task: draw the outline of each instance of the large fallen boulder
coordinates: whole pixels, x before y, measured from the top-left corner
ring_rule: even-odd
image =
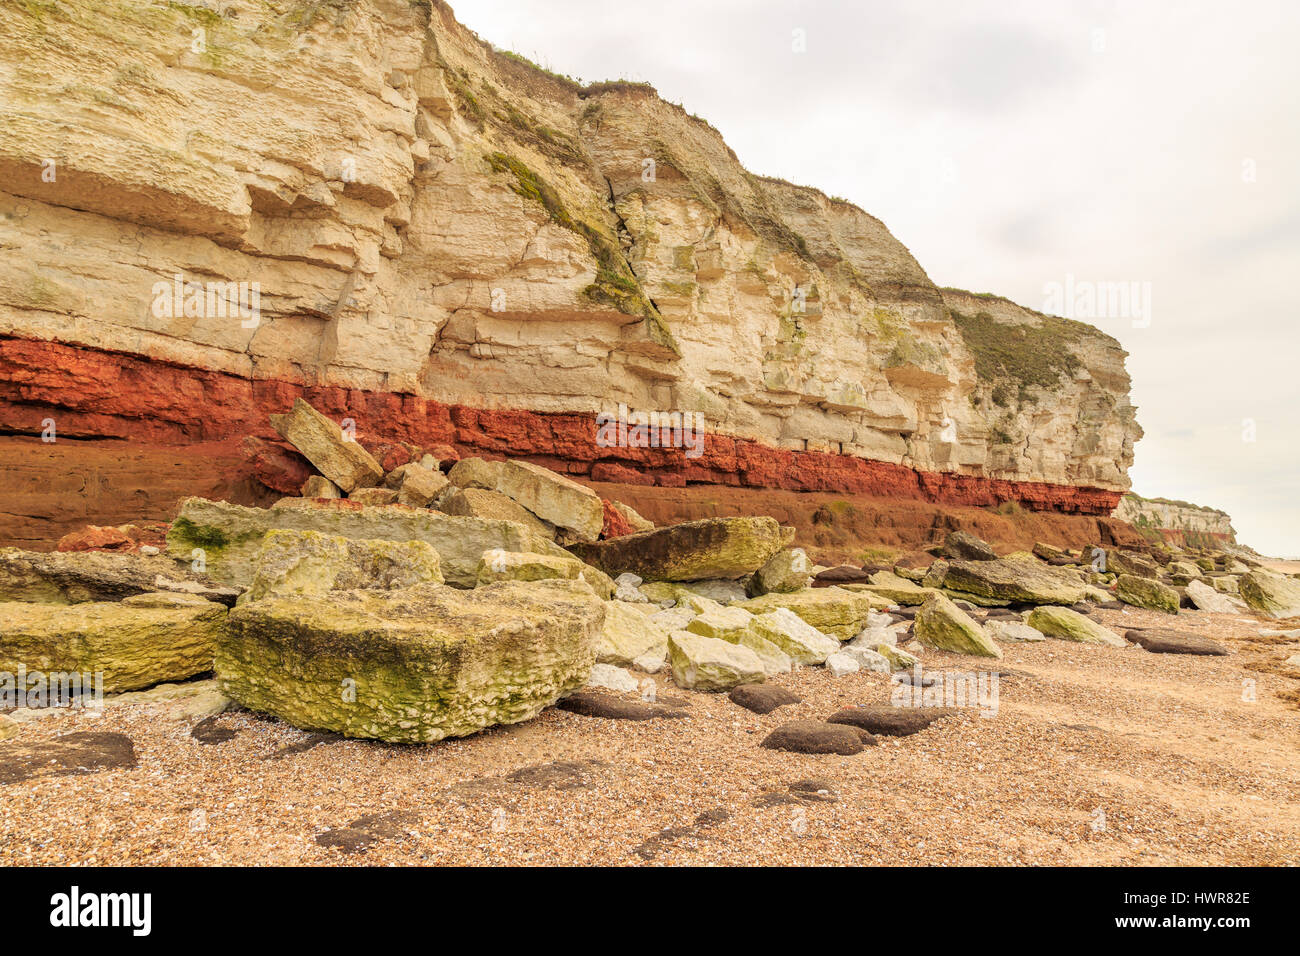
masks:
[[[841,641],[851,639],[864,628],[873,609],[889,606],[890,602],[870,593],[860,593],[833,586],[788,593],[772,593],[745,601],[740,606],[757,616],[781,608],[788,609],[814,628]]]
[[[705,610],[687,623],[685,630],[708,637],[715,638],[747,647],[757,655],[762,663],[767,677],[791,671],[792,660],[781,648],[758,633],[754,628],[755,615],[740,608],[719,606]]]
[[[779,648],[796,663],[806,666],[822,665],[828,657],[839,650],[840,642],[818,630],[787,608],[780,607],[753,616],[751,627],[756,634]]]
[[[671,633],[668,640],[669,659],[674,680],[680,688],[708,691],[724,691],[741,684],[763,682],[767,677],[763,662],[751,648],[742,645],[685,631]]]
[[[1179,594],[1175,589],[1150,578],[1129,574],[1119,574],[1116,584],[1116,597],[1121,601],[1130,605],[1177,615],[1180,602]]]
[[[1117,634],[1086,616],[1066,607],[1042,606],[1031,610],[1026,619],[1026,624],[1050,637],[1084,643],[1098,644],[1116,647],[1129,647],[1128,643]]]
[[[1084,598],[1086,589],[1076,572],[1046,565],[1029,556],[978,561],[960,560],[950,561],[941,585],[950,591],[965,592],[976,598],[986,598],[1001,601],[1056,605],[1075,604]]]
[[[346,493],[350,493],[357,489],[378,485],[384,478],[384,469],[359,443],[345,435],[339,425],[319,412],[303,399],[298,398],[289,412],[270,416],[271,424],[282,437],[300,451],[324,476]]]
[[[474,489],[495,492],[503,495],[539,519],[563,531],[571,541],[594,542],[600,534],[605,520],[604,507],[598,495],[590,489],[564,476],[535,464],[518,460],[492,461],[476,458],[467,458],[459,461],[448,474],[451,484],[463,489]]]
[[[607,606],[604,624],[597,651],[597,662],[624,666],[635,666],[641,669],[647,669],[647,664],[660,663],[666,658],[668,631],[647,615],[620,601],[610,601]]]
[[[1300,616],[1300,580],[1276,573],[1258,569],[1242,575],[1238,581],[1239,592],[1250,608],[1266,618],[1280,619]]]
[[[932,592],[925,600],[916,615],[914,625],[914,636],[923,645],[942,650],[985,657],[1002,658],[1002,652],[995,642],[984,632],[983,628],[943,595]]]
[[[872,592],[888,600],[901,605],[913,606],[922,604],[930,593],[935,593],[934,589],[922,587],[916,583],[887,570],[874,572],[871,576],[869,585],[865,586]]]
[[[272,596],[317,595],[330,591],[369,588],[396,589],[427,582],[443,584],[438,553],[427,542],[372,539],[355,540],[336,535],[326,535],[315,531],[273,530],[266,534],[255,560],[255,572],[250,588],[240,601],[257,600]]]
[[[245,588],[252,580],[256,556],[266,533],[272,530],[317,531],[346,538],[428,542],[438,552],[441,570],[448,584],[467,588],[475,586],[482,552],[494,549],[569,557],[562,547],[512,521],[456,516],[398,506],[361,506],[346,500],[326,501],[287,499],[266,510],[197,498],[184,500],[167,536],[168,554],[189,562],[197,550],[212,580]]]
[[[1199,610],[1215,613],[1239,613],[1247,610],[1247,605],[1242,601],[1226,592],[1222,592],[1215,586],[1211,586],[1200,580],[1194,580],[1189,582],[1185,589],[1187,596]]]
[[[718,517],[687,522],[590,544],[576,546],[573,550],[588,562],[615,576],[630,571],[646,581],[693,581],[711,579],[736,579],[756,571],[793,539],[794,529],[781,527],[775,519],[768,517]]]
[[[341,591],[310,599],[276,598],[245,604],[230,613],[229,627],[216,646],[216,672],[227,695],[250,709],[274,715],[299,728],[334,731],[348,736],[402,743],[427,742],[470,734],[489,726],[525,721],[584,683],[594,663],[606,605],[583,582],[550,580],[538,582],[503,582],[468,592],[429,583],[398,591]]]
[[[0,603],[0,673],[17,674],[19,669],[51,675],[102,674],[102,692],[109,693],[139,689],[168,681],[182,680],[212,669],[214,644],[221,634],[227,614],[225,606],[198,598],[176,595],[160,595],[152,603],[157,606],[92,602],[61,606],[13,602]]]
[[[572,556],[547,555],[525,552],[509,552],[497,549],[484,552],[476,576],[476,586],[483,586],[503,581],[533,581],[551,579],[580,580],[585,564]]]

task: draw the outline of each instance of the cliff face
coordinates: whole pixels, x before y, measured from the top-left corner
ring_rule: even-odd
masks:
[[[1147,499],[1131,493],[1124,496],[1115,511],[1114,517],[1132,524],[1144,534],[1157,536],[1163,540],[1177,544],[1203,547],[1236,543],[1235,531],[1232,526],[1230,516],[1222,511],[1185,502],[1162,499]]]
[[[862,490],[981,504],[1015,499],[1042,508],[1108,514],[1126,487],[1137,428],[1119,343],[1086,325],[1040,315],[999,299],[940,289],[876,218],[818,191],[747,173],[713,128],[637,84],[577,85],[486,47],[441,5],[406,0],[238,1],[212,8],[158,0],[35,0],[0,9],[0,246],[0,430],[36,435],[50,416],[64,436],[188,444],[268,431],[264,418],[305,388],[319,406],[376,434],[547,459],[581,476],[662,483],[708,482],[814,490]],[[709,436],[701,455],[597,443],[595,413],[634,410],[696,413]]]

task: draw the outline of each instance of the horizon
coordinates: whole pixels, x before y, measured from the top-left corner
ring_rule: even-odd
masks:
[[[452,9],[483,40],[586,83],[621,79],[652,84],[660,96],[715,126],[748,170],[844,197],[884,223],[937,285],[999,295],[1027,308],[1084,320],[1122,343],[1144,438],[1137,442],[1130,489],[1143,497],[1183,500],[1229,513],[1241,543],[1278,558],[1300,554],[1300,504],[1289,492],[1300,428],[1283,410],[1300,395],[1288,362],[1300,340],[1284,313],[1286,263],[1300,259],[1300,131],[1272,118],[1300,113],[1289,57],[1300,36],[1300,10],[1260,0],[1226,10],[1204,3],[1171,20],[1153,5],[1087,1],[1058,5],[935,2],[920,8],[891,1],[851,10],[759,0],[739,23],[730,4],[706,9],[675,0],[645,18],[614,14],[595,0],[567,0],[562,10],[583,20],[582,32],[566,28],[567,17],[537,18],[524,0],[478,0]]]

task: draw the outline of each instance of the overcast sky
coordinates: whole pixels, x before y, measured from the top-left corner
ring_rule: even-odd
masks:
[[[718,128],[747,168],[848,198],[885,222],[939,285],[998,293],[1043,310],[1048,283],[1149,282],[1151,313],[1091,319],[1125,345],[1143,438],[1131,473],[1137,493],[1189,500],[1229,511],[1241,540],[1269,554],[1300,555],[1300,318],[1295,289],[1300,280],[1300,3],[1254,0],[1208,3],[1083,0],[1076,2],[746,0],[615,2],[604,0],[458,0],[456,16],[486,40],[583,80],[642,79]]]

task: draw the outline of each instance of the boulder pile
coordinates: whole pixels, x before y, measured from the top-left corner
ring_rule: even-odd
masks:
[[[0,671],[96,672],[110,694],[216,673],[205,714],[228,699],[301,728],[398,743],[425,743],[529,719],[576,693],[570,712],[647,719],[681,713],[646,703],[631,706],[594,690],[636,693],[648,674],[664,673],[684,690],[736,692],[735,700],[752,709],[781,706],[788,691],[764,683],[801,667],[822,667],[827,676],[908,671],[933,651],[1001,659],[1003,644],[1055,639],[1164,653],[1220,653],[1220,649],[1171,629],[1129,629],[1127,639],[1091,617],[1092,608],[1123,603],[1176,615],[1185,607],[1256,612],[1270,618],[1300,615],[1300,582],[1266,570],[1242,554],[1051,547],[1001,556],[966,531],[950,533],[929,563],[819,568],[793,543],[794,531],[769,517],[714,517],[657,528],[630,509],[536,463],[436,456],[405,446],[377,457],[301,399],[273,420],[277,430],[318,472],[302,479],[301,494],[260,509],[194,497],[182,501],[161,549],[45,554],[0,550]],[[840,725],[847,720],[814,726],[790,725],[764,745],[807,752],[856,752],[860,739]]]

